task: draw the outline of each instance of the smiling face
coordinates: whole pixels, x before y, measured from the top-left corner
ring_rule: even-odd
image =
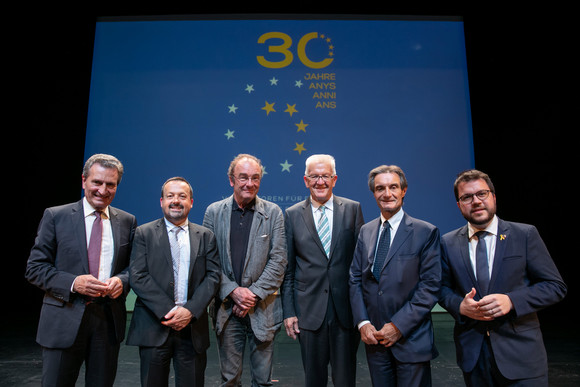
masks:
[[[191,196],[190,187],[185,181],[174,180],[166,183],[163,189],[163,195],[160,202],[165,218],[175,225],[179,225],[185,221],[193,205],[193,199]]]
[[[461,198],[467,195],[472,195],[473,202],[469,203],[465,203],[459,200],[457,204],[464,218],[475,227],[479,229],[485,228],[492,220],[496,212],[496,198],[494,193],[490,192],[486,198],[482,200],[478,198],[475,194],[483,191],[490,190],[490,188],[483,178],[466,182],[459,183],[457,187],[458,197]]]
[[[311,194],[312,200],[319,204],[325,204],[331,197],[333,188],[337,180],[337,176],[333,174],[332,168],[329,162],[317,162],[310,165],[309,166],[304,177],[304,181],[307,188],[309,188]]]
[[[82,175],[82,188],[83,186],[85,196],[89,204],[96,210],[104,210],[109,205],[110,205],[115,196],[118,183],[118,170],[115,168],[106,168],[96,162],[89,170],[87,176]]]
[[[254,160],[247,158],[243,158],[237,162],[233,170],[233,176],[229,176],[230,184],[234,190],[233,195],[239,207],[243,208],[255,199],[259,190],[262,173],[260,165]]]
[[[376,175],[374,181],[374,191],[373,193],[382,215],[387,219],[388,219],[400,210],[403,204],[403,199],[408,188],[401,188],[401,183],[399,175],[395,173],[387,172],[389,173],[381,173]]]

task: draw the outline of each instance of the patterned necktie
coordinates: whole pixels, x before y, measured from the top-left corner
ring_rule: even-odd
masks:
[[[174,299],[177,303],[178,299],[179,280],[179,276],[180,258],[181,250],[179,242],[179,232],[182,231],[181,227],[175,226],[171,231],[173,235],[170,235],[170,243],[172,259],[173,263],[174,283]]]
[[[330,229],[328,219],[325,213],[325,206],[320,206],[321,215],[318,222],[317,227],[318,234],[325,251],[327,258],[329,257],[331,237],[330,233]]]
[[[486,231],[480,231],[474,234],[477,236],[478,240],[476,251],[476,272],[477,280],[479,284],[480,290],[482,292],[481,297],[485,296],[487,294],[490,280],[489,276],[489,272],[488,259],[486,245],[484,238],[487,233]]]
[[[383,230],[381,234],[375,257],[375,261],[373,267],[373,274],[377,280],[379,280],[383,266],[389,250],[390,244],[390,225],[388,221],[385,221],[383,225]]]
[[[88,250],[89,272],[92,275],[96,278],[98,278],[99,274],[100,256],[101,252],[102,238],[102,224],[101,211],[95,211],[95,220],[92,228],[90,237]]]

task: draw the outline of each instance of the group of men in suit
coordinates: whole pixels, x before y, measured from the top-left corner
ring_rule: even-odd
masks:
[[[468,386],[515,385],[547,385],[547,360],[536,312],[563,299],[567,288],[534,226],[504,221],[497,217],[495,190],[487,174],[472,169],[459,175],[454,186],[458,206],[468,224],[441,237],[436,226],[408,215],[402,208],[408,186],[404,172],[395,165],[382,165],[370,171],[368,183],[381,215],[365,224],[360,203],[332,193],[338,179],[333,156],[315,154],[306,160],[304,182],[310,197],[284,211],[258,196],[263,170],[260,160],[249,154],[240,154],[231,162],[227,175],[234,194],[207,207],[201,226],[187,219],[193,204],[193,189],[181,176],[168,179],[161,188],[162,218],[137,227],[134,216],[110,206],[123,173],[123,165],[114,156],[99,154],[87,159],[82,176],[85,197],[76,203],[46,209],[27,265],[26,278],[45,292],[36,339],[43,349],[43,386],[74,386],[83,361],[86,365],[86,385],[111,386],[115,378],[119,346],[125,335],[125,296],[131,287],[137,296],[126,344],[139,346],[142,386],[166,386],[172,361],[177,385],[203,385],[209,336],[208,311],[216,330],[222,385],[240,386],[245,348],[248,343],[252,385],[272,385],[273,341],[282,324],[289,337],[299,340],[306,386],[327,386],[329,364],[333,385],[355,386],[356,353],[363,340],[373,385],[431,386],[430,361],[437,356],[430,311],[438,301],[457,321],[454,331],[458,364]],[[97,264],[92,262],[97,238]]]

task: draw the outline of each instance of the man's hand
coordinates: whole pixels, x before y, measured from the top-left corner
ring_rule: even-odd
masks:
[[[494,319],[505,315],[509,313],[513,307],[511,300],[508,295],[502,294],[491,294],[484,297],[479,301],[477,302],[480,312],[489,319]]]
[[[73,291],[80,294],[91,297],[100,297],[107,294],[108,288],[108,284],[100,281],[96,278],[89,274],[77,276],[74,282],[73,287]]]
[[[190,322],[193,316],[189,310],[183,307],[179,306],[172,310],[164,316],[165,320],[160,323],[171,328],[177,331],[179,331],[187,326]]]
[[[259,298],[251,291],[247,288],[243,287],[238,287],[230,293],[230,296],[236,305],[234,307],[233,311],[236,316],[241,317],[245,316],[251,308],[255,306]]]
[[[389,347],[395,344],[402,336],[402,335],[398,328],[392,323],[386,323],[381,330],[375,333],[375,338],[382,346]]]
[[[285,318],[284,323],[285,328],[288,336],[295,340],[300,332],[298,324],[298,318],[296,317],[290,317],[286,319]]]
[[[375,328],[371,323],[368,323],[360,327],[359,331],[361,335],[361,340],[366,344],[370,345],[377,344],[379,343],[375,336],[377,332]]]
[[[484,313],[480,308],[479,302],[475,301],[474,298],[476,294],[475,288],[472,288],[470,292],[466,294],[463,300],[460,305],[460,314],[475,320],[485,321],[489,321],[493,319],[493,317],[489,317],[489,313]]]
[[[107,296],[113,299],[115,299],[120,296],[123,292],[123,285],[122,281],[119,277],[113,276],[106,280],[105,282],[107,285],[107,289],[103,296]]]

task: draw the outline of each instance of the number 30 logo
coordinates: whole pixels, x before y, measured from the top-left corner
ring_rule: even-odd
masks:
[[[271,39],[281,39],[283,43],[276,45],[268,45],[268,52],[282,54],[282,60],[276,61],[270,61],[262,56],[257,56],[257,59],[260,65],[267,68],[279,69],[290,65],[294,59],[294,55],[290,49],[292,45],[292,39],[287,34],[279,32],[269,32],[260,36],[258,40],[258,44],[264,44]],[[328,66],[333,62],[333,58],[325,58],[323,61],[315,62],[309,59],[306,53],[306,46],[310,41],[319,37],[317,32],[312,32],[303,36],[299,41],[296,49],[296,53],[300,61],[309,68],[318,69],[324,68]]]

